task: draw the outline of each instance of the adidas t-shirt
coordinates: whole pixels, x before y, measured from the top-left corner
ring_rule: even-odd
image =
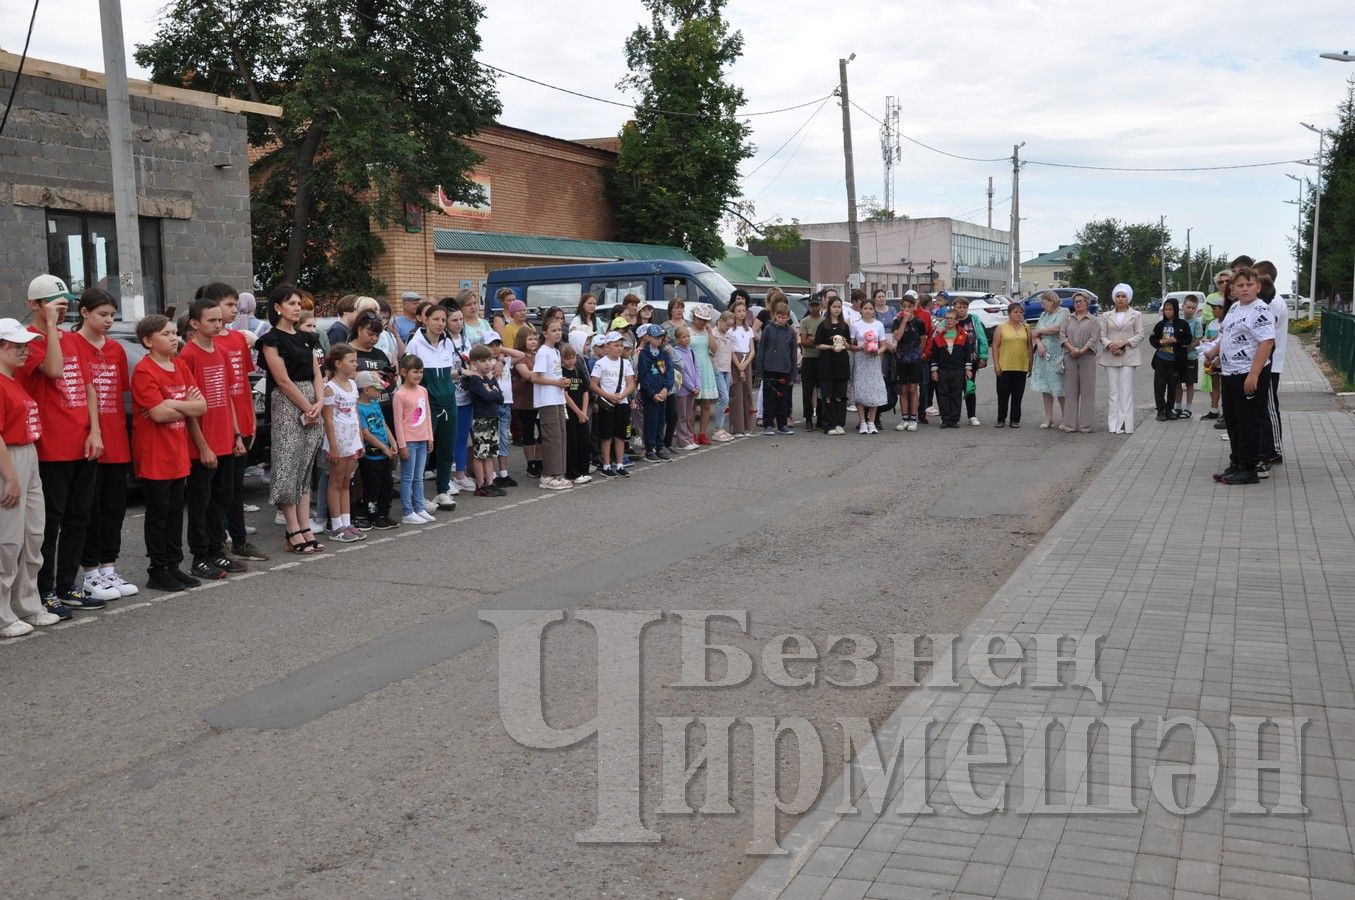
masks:
[[[1260,344],[1265,341],[1275,339],[1275,322],[1273,313],[1265,302],[1258,299],[1248,304],[1236,303],[1229,309],[1223,323],[1221,338],[1220,359],[1223,375],[1246,374],[1250,371]]]

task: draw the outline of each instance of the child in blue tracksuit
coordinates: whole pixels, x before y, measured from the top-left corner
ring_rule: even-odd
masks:
[[[638,329],[637,336],[644,342],[636,364],[640,396],[644,407],[645,457],[648,461],[670,460],[672,455],[663,447],[663,433],[666,422],[666,400],[676,385],[671,360],[662,346],[666,336],[661,326],[647,323]]]

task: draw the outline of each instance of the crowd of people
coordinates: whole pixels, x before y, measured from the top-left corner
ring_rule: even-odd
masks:
[[[793,395],[799,381],[804,430],[842,436],[854,409],[859,435],[881,434],[881,413],[896,411],[895,431],[914,432],[935,416],[941,428],[978,426],[976,373],[991,364],[997,392],[997,427],[1020,428],[1027,385],[1043,397],[1042,428],[1091,433],[1098,367],[1106,372],[1109,432],[1133,433],[1132,378],[1148,341],[1159,422],[1190,418],[1196,389],[1210,398],[1205,419],[1228,431],[1231,461],[1215,478],[1226,485],[1254,483],[1283,461],[1277,387],[1284,358],[1287,306],[1274,292],[1275,267],[1243,257],[1215,278],[1216,293],[1164,301],[1160,319],[1146,330],[1127,283],[1114,287],[1112,308],[1093,318],[1083,293],[1066,309],[1053,291],[1041,295],[1042,314],[1029,324],[1018,302],[990,336],[962,296],[906,294],[895,309],[883,294],[853,291],[848,302],[831,288],[814,295],[796,323],[784,294],[773,288],[761,309],[737,289],[726,311],[673,298],[658,317],[653,304],[630,294],[608,315],[585,293],[572,314],[553,306],[532,323],[523,301],[504,288],[490,318],[473,290],[435,303],[407,292],[395,317],[384,301],[350,294],[338,301],[334,325],[320,333],[311,295],[289,283],[275,286],[263,304],[224,283],[204,284],[178,322],[157,313],[137,321],[134,334],[146,353],[129,372],[126,350],[111,335],[117,300],[97,287],[76,299],[58,277],[41,275],[28,286],[32,325],[0,318],[0,637],[17,637],[139,591],[117,569],[131,471],[142,490],[149,587],[172,592],[237,573],[270,555],[249,541],[243,480],[256,425],[251,379],[262,374],[270,443],[267,483],[286,551],[306,555],[366,538],[367,531],[432,522],[436,512],[456,509],[456,495],[501,496],[520,483],[510,474],[510,448],[521,446],[524,472],[544,490],[561,491],[600,478],[627,478],[629,467],[744,436],[794,434]],[[78,306],[78,326],[62,329],[71,303]],[[435,481],[434,497],[426,498],[425,473]]]

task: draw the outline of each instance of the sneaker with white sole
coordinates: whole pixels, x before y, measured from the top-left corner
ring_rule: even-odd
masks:
[[[17,620],[0,630],[0,638],[12,638],[21,637],[30,634],[34,631],[34,626],[23,620]]]
[[[572,480],[574,485],[580,485],[589,483],[594,479],[589,475],[582,475]]]
[[[411,512],[411,513],[404,515],[401,520],[401,524],[408,525],[419,525],[426,524],[424,519],[418,512]]]
[[[893,430],[900,432],[906,431],[908,422],[903,421],[898,422]]]
[[[453,477],[452,484],[464,491],[473,492],[476,488],[476,484],[474,480],[468,477],[463,477],[459,479]]]
[[[87,596],[103,601],[116,600],[121,598],[121,592],[107,583],[105,577],[96,571],[86,574],[82,582],[81,591]]]
[[[280,511],[275,514],[274,524],[281,526],[286,524],[286,521],[281,511]]]
[[[424,511],[427,513],[432,513],[438,511],[438,504],[432,500],[424,500]]]
[[[970,417],[969,422],[970,426],[979,426],[983,423],[976,417]]]
[[[869,434],[868,422],[862,421],[858,426],[858,434]]]
[[[427,524],[437,521],[435,516],[430,512],[426,511],[422,511],[415,514],[421,516],[424,523]]]
[[[551,490],[564,490],[572,487],[571,483],[559,477],[544,477],[539,481],[539,486],[544,489]]]
[[[245,504],[243,507],[243,512],[248,513],[255,513],[260,511],[260,507],[256,505],[252,504]]]
[[[916,432],[918,428],[918,423],[916,420],[908,421],[907,430],[910,432]]]
[[[109,586],[119,591],[122,597],[134,596],[140,592],[138,586],[127,581],[120,575],[115,572],[110,573],[102,573]]]
[[[60,617],[52,613],[43,610],[37,613],[23,617],[23,621],[35,627],[47,627],[58,623],[62,621]]]
[[[433,501],[434,506],[439,509],[452,510],[456,509],[456,502],[452,497],[451,492],[447,492],[436,495]]]
[[[363,540],[366,537],[354,529],[343,527],[329,531],[327,536],[332,540],[341,543],[351,543]]]
[[[847,411],[853,412],[857,411],[857,407],[855,403],[849,403],[847,407]]]

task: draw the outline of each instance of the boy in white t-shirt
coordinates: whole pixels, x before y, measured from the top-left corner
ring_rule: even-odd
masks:
[[[565,389],[570,381],[563,376],[563,366],[557,346],[561,339],[561,323],[556,319],[552,319],[544,332],[541,345],[536,354],[532,377],[534,406],[537,408],[542,450],[542,475],[539,484],[543,489],[560,490],[571,488],[573,484],[564,478],[566,445]]]
[[[487,336],[486,343],[494,354],[497,377],[497,381],[505,401],[499,408],[499,452],[496,475],[493,483],[496,488],[515,487],[519,484],[510,475],[508,469],[508,451],[511,446],[510,435],[510,427],[512,407],[512,366],[519,360],[525,357],[525,353],[504,345],[502,337],[497,333],[492,331]]]
[[[635,372],[629,359],[622,355],[623,346],[622,335],[617,332],[609,332],[601,340],[606,356],[595,361],[590,378],[592,392],[598,399],[594,420],[602,462],[601,475],[630,477],[620,465],[624,458],[624,447],[630,419],[630,398],[636,387]]]

